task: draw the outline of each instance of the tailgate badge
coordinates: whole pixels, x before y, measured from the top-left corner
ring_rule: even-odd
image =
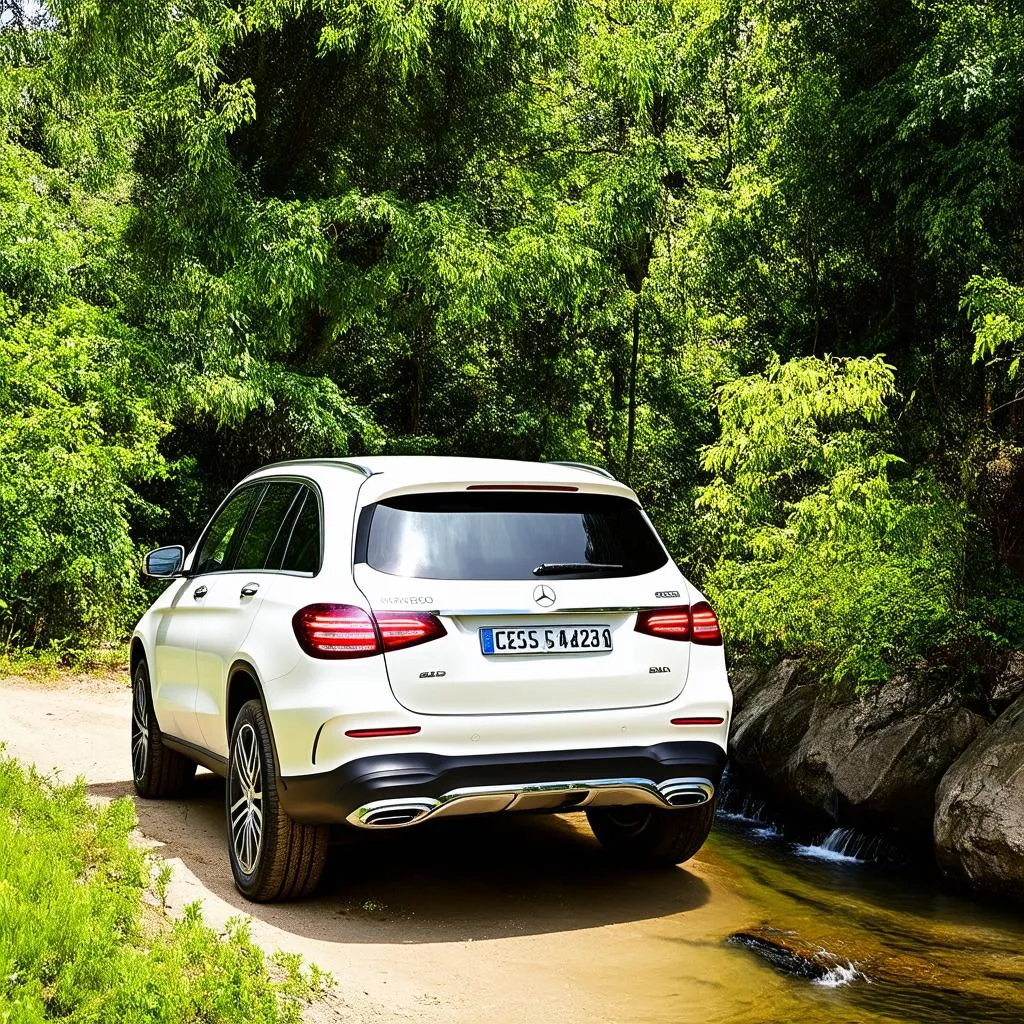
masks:
[[[668,673],[672,670],[667,666],[650,666],[649,670],[649,674],[657,674]]]
[[[655,592],[655,598],[679,598],[681,593],[677,590],[669,590],[665,591],[661,591]]]
[[[437,678],[446,676],[446,670],[431,670],[429,671],[424,671],[419,673],[419,679],[430,678]]]
[[[554,590],[548,586],[542,584],[534,588],[533,595],[534,600],[540,607],[550,607],[555,603],[556,597]]]

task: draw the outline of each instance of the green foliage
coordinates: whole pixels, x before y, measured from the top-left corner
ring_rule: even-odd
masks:
[[[721,437],[704,452],[704,464],[715,476],[699,497],[709,535],[723,539],[723,554],[708,578],[707,589],[724,619],[730,636],[770,656],[801,653],[832,669],[833,678],[864,684],[887,678],[892,670],[960,643],[968,629],[962,606],[961,581],[967,510],[948,499],[926,471],[904,480],[891,479],[903,460],[884,449],[890,429],[886,405],[896,394],[892,368],[879,357],[844,360],[805,358],[772,365],[763,376],[742,378],[724,387],[720,393]]]
[[[107,1022],[146,1021],[299,1022],[303,1004],[331,980],[315,969],[306,971],[297,957],[278,957],[272,970],[263,952],[251,942],[246,924],[235,919],[221,938],[204,924],[197,904],[189,907],[178,921],[145,918],[142,897],[149,883],[150,867],[129,836],[136,824],[132,802],[122,798],[100,809],[88,799],[82,779],[69,787],[21,768],[14,760],[0,757],[0,1022],[18,1024],[57,1020]]]
[[[1004,362],[1009,380],[1017,378],[1024,349],[1024,288],[1012,285],[1003,278],[985,278],[977,276],[968,281],[963,306],[971,317],[976,337],[973,356],[974,362]]]
[[[636,488],[684,569],[712,589],[733,639],[762,650],[807,649],[835,673],[873,680],[910,657],[927,656],[960,668],[1011,637],[1024,571],[1024,429],[1019,396],[1024,170],[1024,14],[1001,0],[917,0],[848,4],[800,0],[131,0],[51,0],[51,18],[11,19],[0,31],[0,413],[1,627],[23,644],[80,646],[124,632],[137,608],[136,549],[154,541],[190,541],[226,486],[271,459],[384,451],[581,459],[607,465]],[[82,475],[96,462],[94,495]]]

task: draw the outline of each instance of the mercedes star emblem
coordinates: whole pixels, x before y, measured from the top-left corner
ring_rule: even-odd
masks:
[[[546,585],[538,585],[533,592],[533,599],[540,607],[550,607],[555,603],[556,597],[554,590]]]

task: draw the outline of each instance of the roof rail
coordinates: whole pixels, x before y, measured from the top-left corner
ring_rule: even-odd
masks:
[[[594,465],[580,462],[556,460],[548,464],[557,465],[589,471],[593,472],[610,479],[615,480],[615,476],[608,469]]]
[[[342,468],[354,471],[365,477],[370,477],[374,474],[369,468],[361,464],[338,458],[308,458],[300,459],[285,460],[259,467],[259,469],[265,469],[304,464],[315,463],[336,465]]]

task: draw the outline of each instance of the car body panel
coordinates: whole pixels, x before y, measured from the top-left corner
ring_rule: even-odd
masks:
[[[256,676],[272,729],[280,776],[286,778],[330,772],[359,757],[418,752],[454,757],[655,745],[672,741],[711,742],[725,751],[732,703],[722,646],[699,646],[635,633],[636,609],[695,603],[703,598],[671,563],[640,577],[585,580],[544,579],[557,595],[557,603],[544,610],[533,601],[534,581],[447,581],[402,579],[353,563],[358,512],[368,504],[399,493],[460,488],[479,483],[559,484],[636,500],[630,488],[586,469],[495,460],[382,457],[353,460],[316,460],[262,468],[238,486],[269,479],[299,479],[316,487],[323,509],[322,561],[317,573],[225,571],[174,580],[141,619],[135,631],[151,667],[153,705],[162,731],[224,756],[227,751],[227,698],[229,673],[240,664]],[[292,631],[292,616],[303,606],[320,603],[350,604],[366,610],[428,610],[440,616],[449,635],[405,650],[350,660],[321,660],[302,652]],[[544,621],[608,623],[615,633],[612,654],[482,657],[478,627]],[[356,729],[417,728],[416,734],[368,739],[348,735]],[[672,725],[672,718],[720,717],[716,725]],[[249,581],[260,582],[257,600],[243,601],[240,587]],[[201,585],[208,587],[206,600],[194,601],[192,594]],[[402,602],[402,597],[431,598],[430,603]],[[197,544],[186,557],[186,572],[195,560]]]

